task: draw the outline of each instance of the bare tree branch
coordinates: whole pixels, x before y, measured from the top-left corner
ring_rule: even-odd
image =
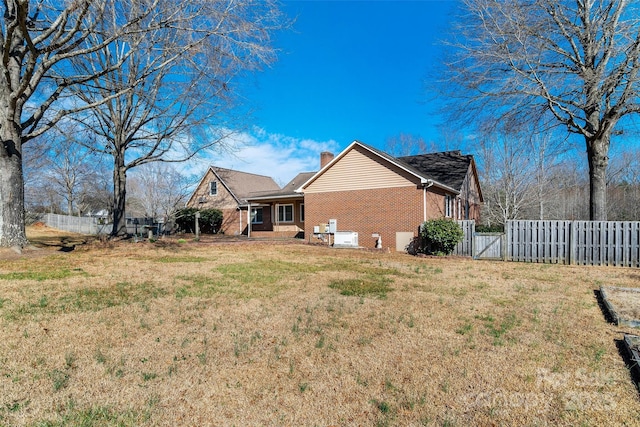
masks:
[[[454,35],[448,45],[456,51],[447,62],[447,86],[453,89],[453,98],[459,102],[449,107],[456,119],[465,123],[494,121],[496,128],[521,123],[529,128],[540,120],[548,122],[551,118],[564,126],[567,132],[583,136],[588,154],[592,219],[606,219],[606,173],[610,141],[620,130],[621,119],[640,112],[640,5],[624,0],[590,1],[548,0],[464,0],[462,13],[453,31]]]

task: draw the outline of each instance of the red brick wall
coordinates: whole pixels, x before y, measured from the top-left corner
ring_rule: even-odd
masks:
[[[239,234],[242,232],[246,234],[247,210],[240,211],[234,208],[229,209],[221,209],[223,215],[223,219],[220,231],[225,234],[234,235]],[[242,230],[240,230],[240,215],[242,215]]]
[[[313,242],[313,226],[328,222],[329,219],[336,219],[338,231],[353,231],[358,232],[359,246],[369,248],[374,248],[376,239],[372,237],[373,233],[381,233],[383,248],[390,248],[393,252],[396,247],[396,232],[413,232],[417,237],[417,230],[423,219],[423,189],[414,187],[395,188],[316,193],[305,194],[305,236]],[[432,215],[439,210],[434,204],[441,196],[428,193],[428,215]]]

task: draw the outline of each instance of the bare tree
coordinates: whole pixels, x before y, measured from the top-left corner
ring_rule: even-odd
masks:
[[[623,151],[611,162],[608,177],[609,201],[609,215],[611,219],[618,220],[640,220],[640,155],[636,149],[627,150]]]
[[[2,52],[0,65],[0,246],[12,246],[20,248],[27,244],[24,223],[24,197],[23,150],[27,142],[45,133],[68,115],[88,110],[134,90],[142,81],[124,80],[105,97],[95,98],[93,102],[75,102],[67,98],[79,84],[100,85],[103,77],[123,66],[138,47],[136,43],[145,32],[163,29],[170,39],[171,32],[189,33],[193,39],[187,46],[196,46],[195,38],[207,39],[220,29],[217,18],[202,13],[190,28],[186,28],[185,13],[196,17],[199,7],[222,8],[220,13],[228,17],[224,30],[229,39],[244,33],[252,22],[251,39],[255,45],[262,44],[263,50],[255,49],[252,54],[261,59],[269,58],[273,51],[269,44],[269,24],[278,19],[277,10],[271,1],[216,1],[196,0],[184,3],[171,0],[88,0],[66,1],[4,0],[0,27],[0,48]],[[223,49],[226,44],[212,45],[220,52],[220,56],[230,60],[248,60],[249,53],[241,48],[246,39],[230,49]],[[83,70],[70,68],[71,63],[85,63],[99,51],[114,54],[108,61],[94,62]],[[253,11],[252,6],[259,13],[264,13],[262,22],[245,20],[240,12]],[[191,56],[194,64],[201,59],[196,49]],[[158,44],[154,49],[165,50],[165,44]],[[151,78],[149,74],[142,74],[139,79]]]
[[[96,163],[94,163],[88,173],[84,175],[77,194],[76,203],[79,215],[91,214],[92,215],[102,212],[110,213],[112,196],[111,189],[112,186],[109,177],[109,169],[102,158],[94,156]]]
[[[93,131],[98,137],[90,143],[91,148],[111,156],[113,161],[113,223],[112,236],[126,235],[126,183],[128,170],[153,162],[176,162],[185,161],[201,151],[222,144],[228,128],[222,126],[228,115],[230,103],[233,99],[232,81],[238,74],[270,63],[275,59],[274,50],[267,44],[269,32],[280,27],[280,18],[274,3],[270,1],[218,1],[198,0],[182,4],[179,10],[170,10],[175,23],[169,27],[160,27],[142,32],[112,43],[75,63],[75,68],[82,74],[87,74],[95,67],[114,70],[77,88],[76,96],[86,105],[97,105],[84,115],[75,117],[84,127]],[[132,88],[125,93],[121,93],[122,86]],[[101,43],[100,37],[96,36],[95,44]]]
[[[68,215],[81,214],[81,210],[79,206],[81,189],[86,186],[83,185],[92,168],[93,155],[90,151],[83,147],[63,140],[58,142],[53,148],[53,152],[50,161],[49,171],[46,175],[49,180],[55,187],[58,193],[66,203],[66,211]]]
[[[146,216],[160,222],[165,224],[169,223],[171,219],[179,208],[183,207],[189,192],[188,189],[190,182],[171,165],[166,163],[155,162],[146,164],[137,168],[135,175],[128,181],[132,184],[129,188],[132,196],[137,200],[144,210]]]
[[[403,156],[422,154],[430,151],[433,152],[437,151],[434,143],[428,144],[421,136],[405,133],[401,133],[397,135],[387,138],[386,143],[386,150],[388,153],[398,157]]]
[[[551,184],[557,188],[558,196],[555,201],[555,214],[548,219],[575,220],[585,220],[589,218],[589,186],[584,159],[584,156],[578,156],[574,155],[565,157],[558,165],[553,172],[551,179]]]
[[[507,220],[521,219],[525,211],[531,207],[534,202],[533,197],[534,182],[533,175],[535,168],[528,143],[516,135],[502,135],[492,138],[486,138],[481,145],[480,158],[485,202],[483,216],[488,225],[495,224],[504,225]]]
[[[613,137],[621,131],[625,119],[639,112],[640,68],[640,8],[637,3],[624,0],[595,1],[591,0],[570,1],[566,0],[463,0],[464,10],[458,25],[454,29],[455,37],[451,44],[456,50],[454,57],[447,63],[451,78],[448,84],[457,90],[458,99],[463,98],[465,103],[458,118],[466,120],[490,119],[502,125],[513,126],[518,123],[536,124],[541,129],[559,125],[584,139],[589,167],[590,199],[590,219],[605,220],[607,216],[606,191],[606,175],[610,143]]]
[[[70,215],[82,215],[90,210],[95,211],[109,209],[109,197],[105,198],[105,194],[110,195],[108,188],[105,192],[104,179],[105,173],[103,160],[96,154],[77,142],[75,138],[81,136],[76,129],[70,128],[61,129],[57,128],[49,132],[46,137],[40,137],[31,142],[24,158],[25,194],[25,207],[29,209],[37,209],[41,212],[45,206],[47,211],[64,212]]]
[[[531,173],[533,180],[531,187],[533,200],[536,210],[528,217],[542,220],[549,219],[554,216],[549,208],[556,204],[557,199],[561,196],[557,179],[559,175],[556,173],[563,157],[567,155],[567,151],[566,145],[555,141],[552,133],[541,134],[533,132],[529,132],[522,135],[529,159],[532,170],[526,172]],[[561,136],[555,136],[556,139],[561,139]]]
[[[155,8],[158,0],[136,0],[136,4],[149,6],[138,9],[141,13],[127,22],[120,20],[109,28],[102,26],[105,36],[98,46],[87,43],[97,26],[111,12],[129,8],[128,0],[52,2],[17,0],[6,0],[2,2],[3,12],[0,22],[0,47],[2,54],[0,65],[0,245],[20,248],[27,244],[24,223],[24,179],[22,163],[24,144],[50,129],[66,115],[92,106],[72,106],[61,102],[70,86],[87,81],[110,70],[97,69],[89,75],[65,72],[70,59],[86,55],[109,44],[129,31]]]
[[[51,211],[52,205],[48,202],[58,198],[53,189],[50,182],[43,172],[47,170],[50,165],[48,147],[43,138],[36,138],[30,145],[29,150],[24,150],[22,162],[23,161],[25,209],[27,211],[42,213],[46,211]],[[51,193],[51,197],[47,197],[47,193]],[[61,204],[54,201],[55,206]]]

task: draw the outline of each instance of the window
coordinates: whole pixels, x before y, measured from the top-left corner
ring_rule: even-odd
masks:
[[[278,208],[278,221],[281,222],[293,222],[293,207],[292,203],[287,205],[279,205]]]
[[[300,207],[300,221],[303,222],[304,222],[305,218],[304,220],[304,204],[301,204]]]
[[[445,198],[445,217],[447,217],[448,218],[452,216],[452,199],[450,195],[446,195]]]
[[[254,224],[262,224],[263,222],[263,209],[264,208],[261,207],[257,208],[252,208],[251,213],[251,223]]]
[[[217,182],[215,181],[211,181],[209,184],[209,195],[214,196],[218,195],[217,194]]]

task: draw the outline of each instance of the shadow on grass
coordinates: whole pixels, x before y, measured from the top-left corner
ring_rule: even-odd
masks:
[[[29,243],[36,248],[56,250],[63,252],[70,252],[75,251],[76,247],[85,245],[90,242],[93,238],[85,236],[77,237],[62,236],[58,237],[48,236],[43,237],[38,236],[34,237],[29,237]]]
[[[627,345],[624,339],[614,339],[615,344],[619,354],[624,362],[629,371],[630,378],[640,395],[640,367],[637,362],[632,358],[630,350]]]
[[[594,290],[594,295],[605,320],[609,323],[616,325],[617,323],[615,319],[610,311],[606,305],[604,299],[600,290]]]

